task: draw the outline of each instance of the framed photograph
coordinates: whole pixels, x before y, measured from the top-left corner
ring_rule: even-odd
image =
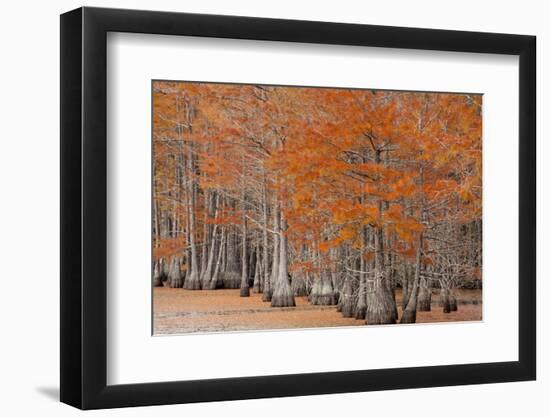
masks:
[[[83,409],[198,402],[533,380],[536,375],[535,37],[530,36],[84,7],[61,15],[61,401]]]

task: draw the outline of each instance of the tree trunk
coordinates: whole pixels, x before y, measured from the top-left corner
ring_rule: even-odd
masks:
[[[244,192],[244,186],[241,197],[242,201],[242,223],[241,228],[242,238],[241,267],[240,295],[240,297],[250,297],[248,270],[247,241],[247,221],[245,211],[245,200],[246,196]]]
[[[294,296],[302,297],[308,295],[307,291],[306,274],[305,270],[299,269],[301,270],[295,272],[291,279],[291,285],[293,292]],[[307,249],[306,245],[301,245],[300,255],[299,260],[304,261],[306,257]]]
[[[440,306],[443,307],[443,313],[450,313],[451,311],[451,306],[450,301],[449,292],[448,288],[442,286],[440,293]]]
[[[198,251],[196,243],[196,221],[195,217],[196,203],[196,195],[195,184],[193,179],[195,172],[193,160],[193,155],[190,151],[190,155],[188,159],[189,171],[188,189],[189,207],[189,228],[188,230],[191,249],[191,266],[189,274],[186,278],[184,284],[184,288],[191,290],[197,290],[201,289],[200,275],[198,257]]]
[[[354,301],[353,292],[353,287],[351,279],[349,277],[345,277],[343,288],[340,294],[339,304],[341,305],[341,312],[344,317],[354,317],[354,308],[356,304]]]
[[[366,226],[361,226],[360,234],[361,234],[359,267],[360,271],[359,278],[359,286],[356,298],[356,304],[354,308],[354,317],[359,320],[364,320],[366,316],[367,302],[367,275],[368,265],[365,259],[368,233]]]
[[[240,288],[241,278],[241,272],[239,266],[238,266],[236,242],[236,233],[232,230],[230,230],[228,236],[226,258],[226,269],[223,275],[223,280],[224,288],[231,289],[236,289]]]
[[[185,265],[184,284],[185,286],[185,280],[186,280],[190,277],[191,273],[192,252],[191,251],[189,231],[190,227],[189,226],[189,206],[187,203],[186,212],[186,227],[187,243],[187,247],[185,250]]]
[[[268,226],[268,216],[267,195],[265,173],[264,174],[263,180],[262,199],[262,205],[263,217],[262,215],[263,223],[263,259],[262,257],[263,264],[262,273],[263,271],[262,286],[262,293],[269,293],[269,299],[263,301],[270,301],[272,294],[272,288],[270,284],[269,258],[268,255],[269,251]]]
[[[422,237],[422,233],[419,234],[418,242],[415,265],[415,272],[414,279],[408,303],[403,313],[400,323],[404,324],[416,322],[416,317],[418,298],[418,290],[420,278],[420,274],[422,255],[422,246],[423,242]]]
[[[202,283],[204,283],[204,274],[206,270],[208,261],[208,250],[210,241],[209,237],[209,233],[210,229],[208,223],[209,214],[211,211],[211,202],[210,193],[207,189],[204,192],[204,203],[203,226],[203,234],[201,255],[201,259],[200,278]]]
[[[182,278],[180,270],[179,261],[177,257],[178,256],[173,256],[171,260],[170,267],[169,275],[168,278],[170,286],[170,287],[175,288],[181,288],[182,286]]]
[[[337,305],[337,298],[334,290],[330,273],[326,268],[323,268],[318,278],[313,285],[313,287],[310,296],[310,300],[311,304],[316,305]]]
[[[283,213],[281,212],[280,221],[281,227],[279,233],[279,261],[277,278],[275,280],[271,302],[271,307],[286,307],[295,306],[295,299],[288,278],[288,252],[286,232],[287,228]]]
[[[273,256],[271,274],[269,275],[266,274],[266,280],[264,286],[264,290],[262,300],[268,302],[272,301],[273,292],[278,275],[279,261],[279,239],[278,235],[279,231],[279,216],[277,208],[277,203],[275,200],[273,210],[273,228],[274,232],[273,245]]]
[[[260,253],[260,245],[258,244],[256,248],[256,255],[255,257],[256,259],[254,271],[253,290],[254,293],[261,293],[261,286],[262,288],[261,279],[262,273],[261,268],[262,262],[261,264]]]
[[[354,317],[359,320],[364,320],[366,317],[367,304],[366,302],[367,298],[366,293],[367,290],[366,285],[366,274],[361,274],[360,278],[358,291],[356,299],[356,304],[354,310]]]
[[[451,311],[457,311],[458,309],[458,305],[456,297],[453,290],[451,290],[453,289],[449,290],[449,306]]]
[[[163,285],[162,282],[161,270],[160,263],[160,259],[154,261],[153,274],[153,284],[152,282],[153,287],[160,287]]]
[[[395,294],[394,266],[394,258],[390,250],[391,246],[391,233],[387,233],[387,238],[386,247],[388,249],[384,251],[384,263],[386,270],[385,279],[386,287],[391,299],[391,303],[393,307],[393,313],[395,321],[397,321],[398,315],[396,299]]]
[[[210,247],[207,253],[207,262],[204,270],[201,275],[201,282],[202,288],[209,288],[212,280],[212,275],[213,271],[215,254],[216,237],[218,226],[216,222],[212,228],[212,232],[210,240]],[[214,220],[218,219],[219,194],[217,194],[215,201],[215,207]]]
[[[222,228],[221,235],[221,239],[219,247],[218,252],[216,263],[212,277],[207,288],[212,290],[217,289],[223,287],[223,281],[221,278],[221,272],[223,253],[225,246],[225,237],[226,235],[224,226]]]
[[[376,227],[374,231],[375,251],[374,279],[372,282],[372,289],[367,284],[367,300],[366,325],[391,324],[395,324],[397,319],[395,315],[395,304],[385,282],[385,275],[383,245],[383,231],[380,227]],[[379,211],[381,214],[381,202],[379,202]]]
[[[293,275],[291,285],[293,292],[294,296],[306,296],[307,294],[307,288],[306,283],[302,275]]]
[[[411,274],[410,268],[408,263],[404,263],[402,269],[402,281],[401,279],[402,287],[402,303],[401,301],[402,310],[406,310],[405,309],[409,300],[412,289],[413,281]]]
[[[428,286],[427,280],[421,277],[418,297],[417,308],[418,311],[431,311],[431,300],[432,294],[431,290]]]
[[[343,287],[343,283],[340,283],[340,278],[339,280],[340,275],[337,273],[335,269],[332,269],[330,273],[332,286],[334,293],[336,304],[337,305],[339,304],[340,294]]]
[[[163,285],[164,284],[166,283],[168,279],[169,269],[170,267],[169,262],[167,262],[165,258],[160,258],[158,261],[159,270],[160,274],[160,278]]]

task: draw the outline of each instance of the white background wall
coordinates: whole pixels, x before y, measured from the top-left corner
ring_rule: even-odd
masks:
[[[0,259],[1,263],[0,322],[0,411],[2,415],[75,415],[78,411],[58,402],[59,288],[59,14],[82,5],[79,1],[61,0],[54,3],[33,1],[4,2],[0,23],[2,60],[0,66],[2,85],[0,92]],[[546,397],[550,391],[550,368],[548,357],[550,338],[550,310],[543,305],[541,295],[549,291],[549,264],[543,262],[550,249],[550,219],[540,214],[550,210],[550,192],[546,185],[550,179],[550,164],[542,165],[550,155],[550,147],[541,140],[549,131],[549,123],[543,119],[550,97],[550,88],[543,75],[544,70],[548,73],[550,32],[544,1],[478,1],[464,0],[457,2],[396,0],[385,2],[279,0],[268,2],[253,0],[149,1],[145,0],[89,1],[85,5],[207,13],[242,15],[434,28],[533,34],[538,36],[538,172],[538,259],[538,300],[538,382],[367,393],[128,409],[95,412],[94,415],[200,415],[249,416],[294,415],[301,413],[325,416],[349,413],[420,416],[442,415],[446,417],[472,415],[548,415],[550,408]]]

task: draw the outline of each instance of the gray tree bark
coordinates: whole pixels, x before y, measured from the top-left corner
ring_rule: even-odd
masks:
[[[226,268],[223,275],[223,280],[224,288],[231,289],[236,289],[240,288],[241,278],[241,271],[238,264],[237,253],[237,238],[236,234],[234,230],[230,230],[228,233],[227,247],[226,258]]]
[[[222,227],[221,234],[221,239],[218,250],[218,254],[216,258],[216,262],[213,274],[210,282],[207,288],[212,290],[217,289],[223,287],[223,281],[221,277],[221,272],[223,253],[225,246],[226,235],[225,231],[225,227]]]
[[[162,280],[160,263],[160,259],[154,261],[153,272],[153,281],[152,283],[153,287],[159,287],[163,286]]]
[[[287,228],[286,221],[282,212],[280,214],[280,221],[281,227],[279,233],[279,264],[272,297],[271,302],[271,307],[284,307],[295,306],[295,302],[294,295],[288,280],[288,250],[286,232]]]
[[[355,308],[354,308],[356,304],[353,295],[353,288],[351,279],[347,276],[344,281],[343,289],[342,289],[339,302],[341,306],[341,312],[344,317],[353,317]]]
[[[240,297],[250,297],[248,270],[247,242],[247,231],[246,206],[246,198],[245,189],[243,185],[242,190],[241,198],[242,204],[242,217],[241,232],[242,236],[241,267],[240,293]]]
[[[421,268],[422,252],[422,233],[420,233],[418,238],[417,249],[415,264],[415,272],[414,279],[408,303],[403,313],[400,323],[416,323],[416,317],[418,297],[418,289],[419,285]]]
[[[187,159],[188,177],[188,191],[187,189],[188,197],[189,228],[188,230],[191,249],[191,262],[189,275],[185,277],[184,288],[191,290],[197,290],[201,289],[200,273],[199,269],[198,252],[196,241],[196,221],[195,217],[196,207],[196,190],[194,177],[195,175],[195,168],[193,152],[191,150]]]
[[[383,230],[379,227],[374,227],[375,252],[374,273],[374,278],[372,281],[372,288],[367,288],[367,300],[366,325],[391,324],[396,323],[395,308],[395,304],[393,301],[392,296],[385,281],[385,276],[386,270],[384,266],[383,239]],[[379,212],[381,212],[381,201],[379,204]]]
[[[278,275],[279,261],[279,246],[280,242],[279,235],[279,215],[276,198],[273,207],[273,253],[271,274],[266,276],[266,280],[264,286],[264,290],[262,300],[268,302],[272,301],[273,292]]]
[[[216,244],[216,237],[218,226],[217,221],[212,228],[212,232],[210,240],[209,250],[207,252],[207,261],[204,269],[200,277],[201,281],[201,285],[203,289],[209,288],[212,280],[212,276],[213,272]],[[214,206],[214,220],[216,221],[218,219],[219,207],[219,194],[217,194],[215,199]],[[206,243],[204,246],[206,247]]]
[[[178,256],[173,256],[171,260],[169,273],[168,278],[170,285],[170,287],[175,288],[181,288],[182,286],[182,277],[180,269],[179,261],[177,257]]]
[[[261,276],[262,278],[263,273],[261,269],[262,264],[260,250],[260,246],[259,243],[256,247],[255,265],[254,269],[253,292],[256,293],[261,293],[262,289]]]
[[[431,311],[431,300],[432,294],[431,290],[428,286],[427,280],[425,278],[421,278],[420,282],[418,298],[417,307],[417,311]]]

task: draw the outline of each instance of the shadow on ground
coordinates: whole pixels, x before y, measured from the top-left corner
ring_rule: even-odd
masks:
[[[59,387],[55,386],[50,386],[48,387],[36,387],[36,391],[45,397],[49,398],[49,399],[57,402],[59,399],[60,394]]]

